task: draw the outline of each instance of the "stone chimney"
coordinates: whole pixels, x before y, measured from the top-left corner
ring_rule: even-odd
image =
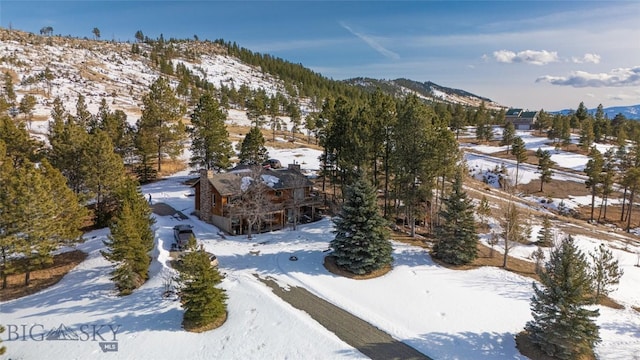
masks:
[[[294,163],[292,164],[288,164],[288,169],[292,170],[296,170],[296,171],[300,172],[301,170],[300,164]]]
[[[199,216],[202,221],[210,222],[212,206],[211,185],[209,181],[210,178],[213,177],[213,171],[211,170],[201,169],[200,172],[200,212]]]

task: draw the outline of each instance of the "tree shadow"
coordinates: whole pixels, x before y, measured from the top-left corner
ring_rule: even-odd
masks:
[[[496,360],[503,359],[526,359],[526,357],[522,356],[516,348],[515,335],[511,333],[483,332],[481,333],[465,332],[453,334],[438,332],[425,334],[417,339],[411,339],[405,340],[406,343],[423,352],[430,355],[436,359],[446,360],[451,359]]]

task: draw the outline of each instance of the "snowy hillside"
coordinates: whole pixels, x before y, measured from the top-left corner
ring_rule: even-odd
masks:
[[[499,109],[505,107],[487,98],[481,97],[463,90],[455,89],[446,87],[430,82],[420,82],[406,79],[382,80],[367,78],[356,78],[345,80],[345,82],[365,89],[368,91],[374,91],[377,87],[386,92],[400,96],[410,94],[414,94],[428,102],[439,102],[451,104],[460,104],[464,106],[478,107],[484,102],[487,109]]]
[[[149,85],[161,74],[151,63],[150,57],[131,53],[132,44],[103,41],[82,40],[60,37],[45,38],[31,34],[0,29],[0,73],[8,72],[12,75],[18,103],[25,94],[34,95],[38,101],[33,114],[35,120],[47,120],[50,115],[52,100],[57,97],[61,98],[67,110],[73,112],[79,94],[83,95],[91,113],[96,113],[100,102],[105,98],[111,110],[122,110],[128,115],[129,123],[134,123],[139,118],[143,95],[149,90]],[[272,76],[241,62],[237,59],[223,54],[224,50],[214,43],[207,43],[188,44],[202,55],[193,59],[179,58],[172,60],[173,65],[183,64],[195,74],[218,87],[222,85],[238,90],[243,84],[253,90],[262,89],[269,95],[284,91],[284,87],[280,81]],[[140,43],[141,53],[145,54],[151,50],[149,45]],[[52,75],[50,80],[45,79],[43,74],[47,68]]]

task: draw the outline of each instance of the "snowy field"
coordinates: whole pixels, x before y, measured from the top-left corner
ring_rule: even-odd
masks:
[[[109,279],[110,265],[99,253],[108,231],[104,229],[85,234],[86,242],[77,247],[90,256],[54,286],[36,294],[0,304],[2,323],[12,331],[1,334],[8,351],[5,358],[18,359],[340,359],[366,358],[302,312],[282,301],[254,276],[274,278],[281,286],[300,286],[362,318],[434,359],[527,359],[516,350],[514,338],[531,318],[529,303],[532,294],[532,280],[497,268],[483,268],[466,271],[449,270],[434,263],[423,249],[394,242],[394,269],[383,277],[360,281],[343,278],[330,273],[321,265],[333,233],[330,219],[288,230],[256,235],[251,242],[244,236],[223,238],[215,227],[191,217],[183,221],[167,216],[158,218],[155,226],[156,240],[149,281],[131,295],[123,298],[117,297]],[[168,265],[173,226],[180,223],[192,224],[200,244],[218,256],[221,270],[226,276],[221,286],[228,291],[228,320],[221,328],[201,334],[184,332],[180,326],[183,312],[175,298],[162,297],[168,280],[175,273]],[[629,307],[640,307],[640,267],[635,267],[640,247],[627,245],[621,241],[610,244],[624,271],[619,289],[610,296],[625,306],[622,311],[599,306],[601,316],[597,319],[603,341],[595,348],[600,359],[635,359],[640,352],[640,314]],[[182,184],[187,177],[185,172],[142,188],[143,194],[151,194],[154,202],[166,202],[187,215],[193,211],[192,189]],[[299,151],[293,157],[308,171],[315,170],[317,153]],[[578,236],[576,241],[584,251],[591,251],[601,242],[594,237]],[[66,328],[67,340],[44,340],[47,332],[62,325]],[[523,246],[513,250],[514,255],[527,259],[534,247]],[[117,353],[104,352],[99,343],[112,343],[117,343]],[[292,150],[271,153],[286,166],[285,155]],[[293,254],[299,261],[288,261]]]

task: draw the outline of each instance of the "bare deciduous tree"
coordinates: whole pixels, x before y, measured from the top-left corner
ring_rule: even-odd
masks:
[[[247,224],[247,235],[248,239],[252,239],[252,235],[253,227],[258,224],[267,219],[267,215],[272,205],[268,198],[268,187],[264,182],[262,177],[263,171],[261,167],[253,167],[241,180],[241,195],[234,203],[230,204],[231,208],[239,215],[243,222]]]

